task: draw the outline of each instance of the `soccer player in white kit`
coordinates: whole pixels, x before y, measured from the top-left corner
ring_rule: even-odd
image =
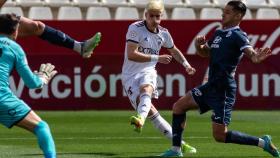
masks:
[[[148,117],[156,128],[164,135],[171,140],[172,136],[172,129],[169,123],[165,119],[161,117],[159,113],[151,101],[152,98],[158,98],[157,87],[157,73],[154,66],[158,63],[168,64],[171,62],[172,56],[178,62],[184,66],[188,74],[192,76],[195,72],[195,69],[191,66],[178,48],[174,44],[171,36],[167,29],[160,26],[161,19],[164,8],[162,0],[150,0],[146,7],[145,15],[146,19],[142,21],[135,22],[129,26],[126,38],[125,56],[122,71],[122,83],[125,91],[132,105],[136,110],[138,114],[130,118],[131,124],[135,126],[135,131],[141,132],[142,128],[147,117]],[[196,149],[182,141],[182,148],[184,152],[195,153]],[[159,55],[161,47],[167,48],[171,55],[165,54]]]

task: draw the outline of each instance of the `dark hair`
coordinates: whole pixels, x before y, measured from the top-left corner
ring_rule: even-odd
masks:
[[[240,12],[242,14],[242,18],[246,13],[247,7],[242,1],[238,0],[234,0],[230,1],[226,4],[232,6],[234,11]]]
[[[16,15],[12,13],[13,14],[0,14],[0,33],[6,34],[9,35],[13,34],[16,31],[17,27],[18,23],[19,25],[20,18]]]

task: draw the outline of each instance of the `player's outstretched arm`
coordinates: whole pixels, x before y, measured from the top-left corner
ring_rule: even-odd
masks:
[[[245,48],[244,51],[245,55],[250,58],[253,63],[260,63],[264,60],[271,55],[272,55],[271,53],[271,49],[267,47],[254,50],[252,47],[247,47],[249,48]]]
[[[0,8],[4,5],[7,0],[0,0]]]
[[[35,71],[35,73],[32,72],[30,68],[27,64],[21,65],[17,67],[17,71],[27,87],[32,89],[37,88],[41,88],[50,81],[57,72],[57,71],[54,70],[54,66],[48,63],[49,64],[41,64],[41,66],[39,72],[37,71]]]
[[[186,70],[189,75],[193,75],[196,71],[189,63],[180,50],[175,46],[173,48],[169,49],[168,50],[175,59],[176,61],[180,63],[184,66]]]
[[[204,57],[209,57],[210,50],[211,49],[207,46],[206,41],[207,43],[206,38],[205,36],[197,36],[195,40],[195,44],[196,52],[199,56]]]
[[[128,59],[135,62],[161,62],[159,63],[167,64],[171,62],[172,58],[172,56],[168,55],[153,55],[145,54],[138,52],[138,44],[128,41],[126,46]]]

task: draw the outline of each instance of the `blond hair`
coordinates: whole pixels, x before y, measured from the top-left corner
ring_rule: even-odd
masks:
[[[157,10],[161,12],[165,11],[164,10],[164,4],[162,0],[150,0],[147,5],[146,7],[146,11],[153,10]]]

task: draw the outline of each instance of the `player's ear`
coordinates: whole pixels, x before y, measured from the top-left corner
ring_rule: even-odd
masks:
[[[145,14],[145,18],[146,20],[148,16],[148,12],[146,10],[145,12],[144,16]]]
[[[242,13],[237,13],[236,16],[237,19],[241,20],[243,17]]]
[[[11,38],[14,40],[16,40],[18,35],[18,29],[17,29],[11,34]]]

